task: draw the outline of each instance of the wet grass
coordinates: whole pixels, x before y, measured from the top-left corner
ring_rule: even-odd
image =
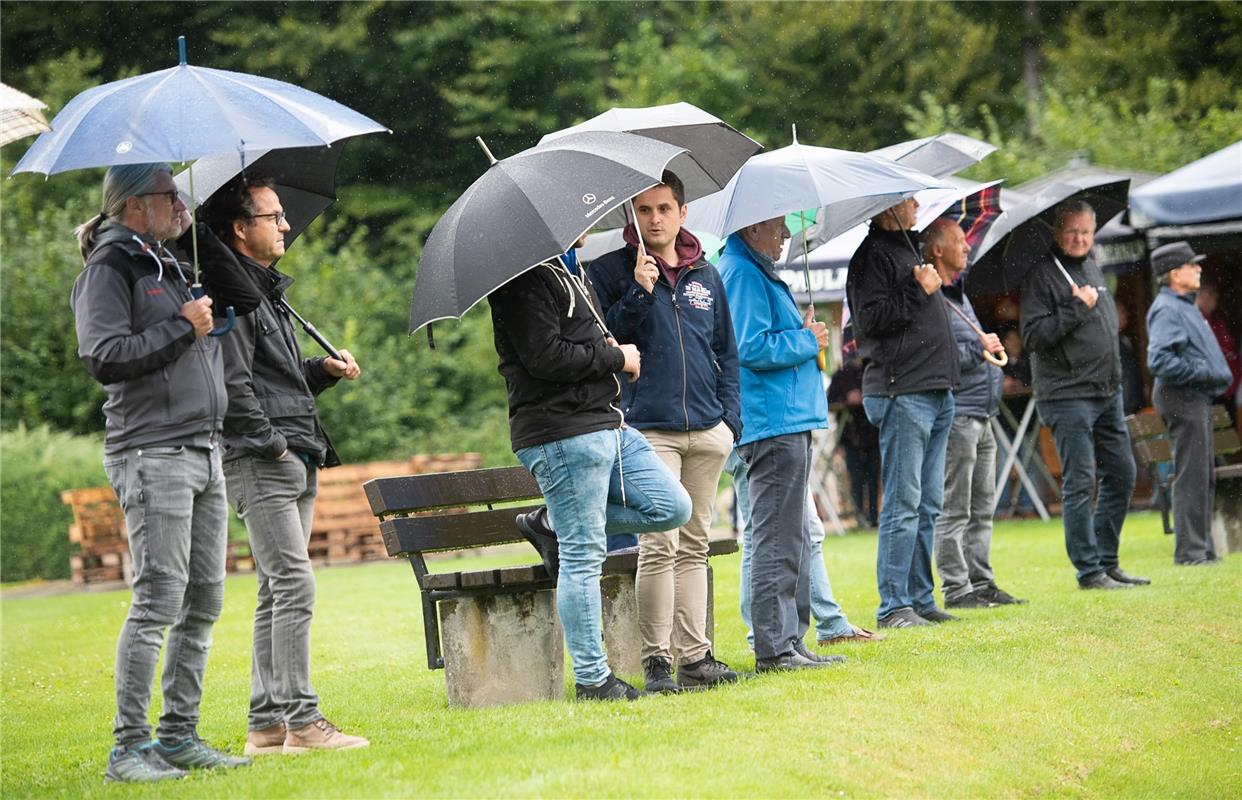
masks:
[[[1175,568],[1156,515],[1132,515],[1123,536],[1123,565],[1154,580],[1153,586],[1120,592],[1079,592],[1062,548],[1059,521],[998,524],[993,559],[1001,587],[1032,601],[1027,606],[963,612],[963,623],[891,633],[886,643],[848,647],[849,665],[811,674],[767,676],[721,690],[609,706],[554,702],[477,711],[447,709],[442,674],[425,669],[418,597],[408,565],[397,563],[321,570],[313,636],[314,676],[325,713],[344,728],[372,738],[368,750],[269,758],[230,774],[202,774],[157,788],[104,786],[102,776],[112,721],[113,645],[129,599],[125,591],[3,601],[0,793],[5,797],[246,797],[531,796],[558,797],[1011,797],[1228,797],[1242,792],[1242,554],[1211,568]],[[239,753],[244,742],[254,578],[229,578],[224,616],[216,627],[199,732],[210,741]],[[837,596],[854,621],[868,626],[875,608],[873,535],[828,539],[825,548]],[[717,656],[743,669],[753,665],[736,608],[737,556],[716,559]]]

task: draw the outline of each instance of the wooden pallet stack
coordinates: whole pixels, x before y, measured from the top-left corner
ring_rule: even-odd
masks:
[[[124,516],[112,487],[105,486],[68,490],[61,493],[61,501],[72,509],[74,521],[69,528],[69,538],[80,550],[70,556],[72,582],[79,585],[102,581],[132,580],[132,563],[128,547]]]

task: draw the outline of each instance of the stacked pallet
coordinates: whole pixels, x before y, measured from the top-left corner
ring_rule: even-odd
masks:
[[[112,487],[105,486],[63,491],[60,500],[72,509],[74,520],[69,529],[69,540],[78,546],[78,551],[70,556],[72,582],[79,585],[103,581],[130,581],[132,577],[132,563],[128,547],[124,516]]]

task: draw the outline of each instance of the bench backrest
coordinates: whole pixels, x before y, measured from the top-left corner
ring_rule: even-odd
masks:
[[[1127,416],[1126,421],[1135,452],[1144,464],[1151,465],[1172,461],[1172,446],[1165,423],[1158,413],[1148,412]],[[1213,455],[1225,455],[1242,449],[1242,442],[1224,407],[1215,404],[1210,412],[1213,431]]]
[[[373,514],[381,519],[380,528],[389,556],[406,556],[428,552],[458,550],[523,541],[514,521],[517,514],[533,510],[537,504],[509,505],[543,497],[540,488],[528,471],[520,466],[472,470],[457,472],[381,478],[368,481],[364,486]]]

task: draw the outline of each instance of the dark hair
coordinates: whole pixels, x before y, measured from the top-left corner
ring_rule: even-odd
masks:
[[[661,177],[661,185],[668,187],[672,192],[675,199],[679,207],[686,205],[684,184],[676,174],[668,170],[664,170]]]
[[[276,184],[273,178],[265,175],[243,172],[233,178],[214,193],[202,206],[201,215],[204,221],[222,241],[231,244],[234,240],[232,226],[236,220],[251,220],[256,210],[252,193],[255,188],[275,189]]]
[[[1062,203],[1055,208],[1054,215],[1055,222],[1054,228],[1059,229],[1063,227],[1065,218],[1070,215],[1081,214],[1089,214],[1094,221],[1096,215],[1094,209],[1090,204],[1085,201],[1077,199],[1072,199]]]

